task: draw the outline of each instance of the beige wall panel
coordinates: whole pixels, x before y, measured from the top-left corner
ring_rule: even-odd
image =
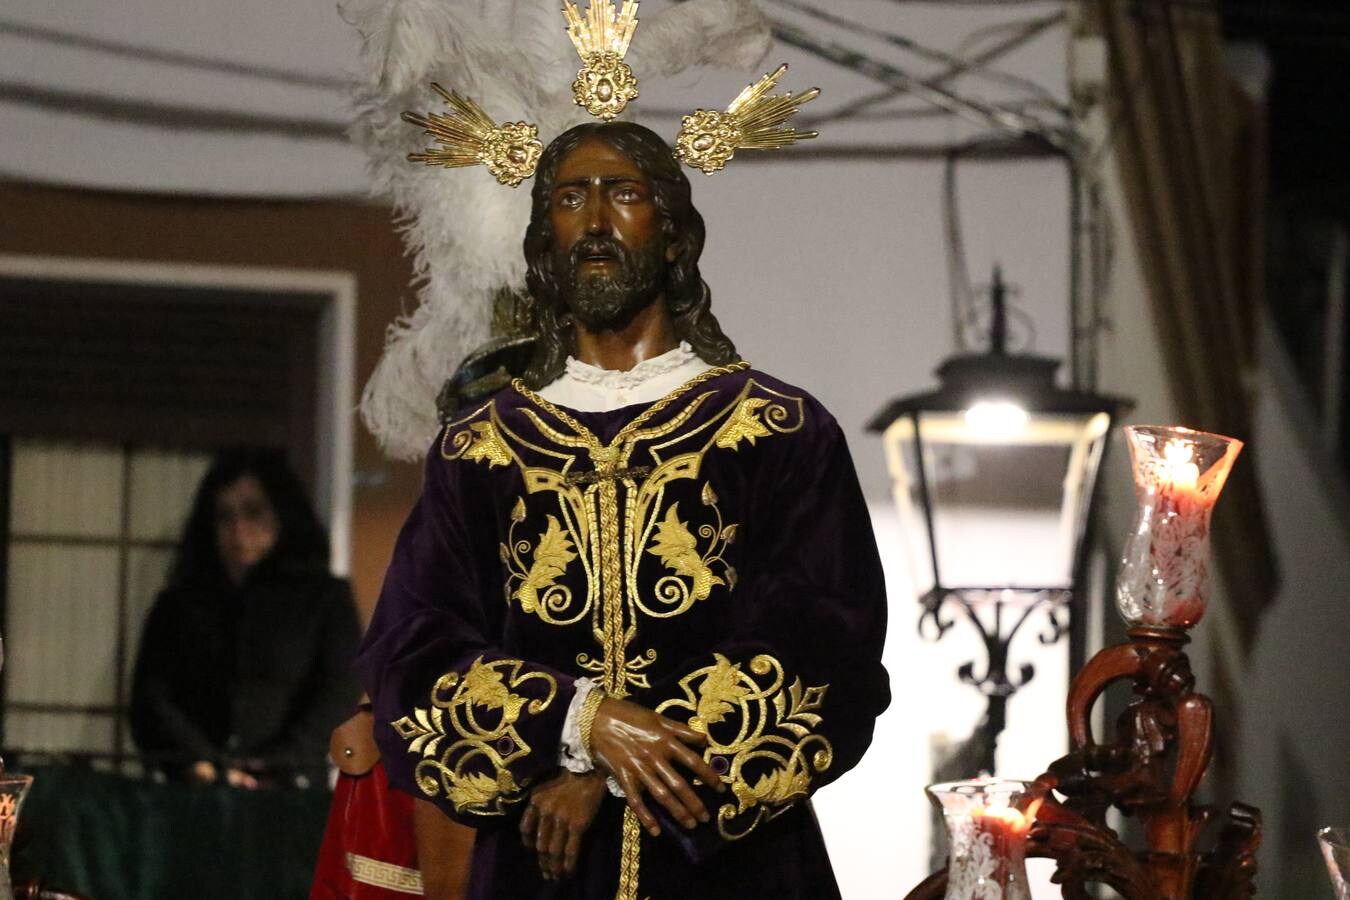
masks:
[[[148,450],[135,452],[131,463],[130,526],[131,538],[138,540],[176,541],[186,520],[198,484],[209,466],[210,458],[207,454],[192,454],[169,451]]]
[[[18,535],[30,534],[93,537],[115,537],[119,531],[122,470],[122,457],[119,448],[105,445],[58,443],[36,440],[21,439],[14,442],[10,528]]]
[[[6,697],[11,702],[64,703],[86,705],[112,705],[115,701],[115,644],[119,567],[118,552],[110,548],[76,548],[53,545],[16,545],[10,551],[5,667]]]

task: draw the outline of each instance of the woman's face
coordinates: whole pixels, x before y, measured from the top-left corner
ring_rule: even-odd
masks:
[[[279,520],[260,482],[253,475],[244,475],[220,490],[216,497],[214,514],[217,548],[222,565],[233,583],[240,584],[251,569],[265,558],[275,546],[279,536]]]

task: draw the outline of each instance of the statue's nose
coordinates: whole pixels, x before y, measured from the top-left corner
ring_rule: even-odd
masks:
[[[588,234],[599,235],[608,235],[611,231],[611,225],[608,205],[601,197],[593,197],[588,204],[587,227]]]

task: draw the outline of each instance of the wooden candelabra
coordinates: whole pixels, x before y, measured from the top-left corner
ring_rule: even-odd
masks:
[[[1260,814],[1256,808],[1235,802],[1225,814],[1192,799],[1210,762],[1213,745],[1213,707],[1209,698],[1197,691],[1184,646],[1190,640],[1181,628],[1140,627],[1129,630],[1129,642],[1101,650],[1072,681],[1066,705],[1071,751],[1036,780],[1050,789],[1028,837],[1027,856],[1053,859],[1057,865],[1054,879],[1068,900],[1090,900],[1087,884],[1107,884],[1127,900],[1225,900],[1254,897],[1255,853],[1260,841]],[[1113,740],[1103,743],[1093,737],[1089,720],[1094,703],[1112,683],[1130,680],[1135,696],[1117,721]],[[1112,806],[1141,821],[1144,847],[1132,850],[1106,823],[1106,813]],[[908,894],[907,900],[938,900],[945,894],[947,871],[936,872]]]

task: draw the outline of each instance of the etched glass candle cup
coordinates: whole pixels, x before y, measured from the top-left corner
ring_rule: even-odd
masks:
[[[1318,833],[1318,839],[1336,895],[1337,900],[1350,900],[1350,829],[1329,827],[1321,829]]]
[[[21,775],[0,774],[0,900],[12,900],[13,892],[9,870],[10,852],[21,806],[33,780],[31,776]]]
[[[1047,789],[1039,783],[992,778],[979,779],[931,785],[926,789],[934,805],[942,812],[948,833],[949,849],[948,877],[945,900],[1029,900],[1030,894],[1025,865],[1026,839]]]
[[[1208,599],[1210,517],[1215,504],[1243,444],[1234,438],[1179,427],[1129,426],[1124,429],[1129,446],[1139,506],[1135,527],[1128,539],[1116,585],[1118,610],[1129,627],[1188,629],[1202,618]]]

